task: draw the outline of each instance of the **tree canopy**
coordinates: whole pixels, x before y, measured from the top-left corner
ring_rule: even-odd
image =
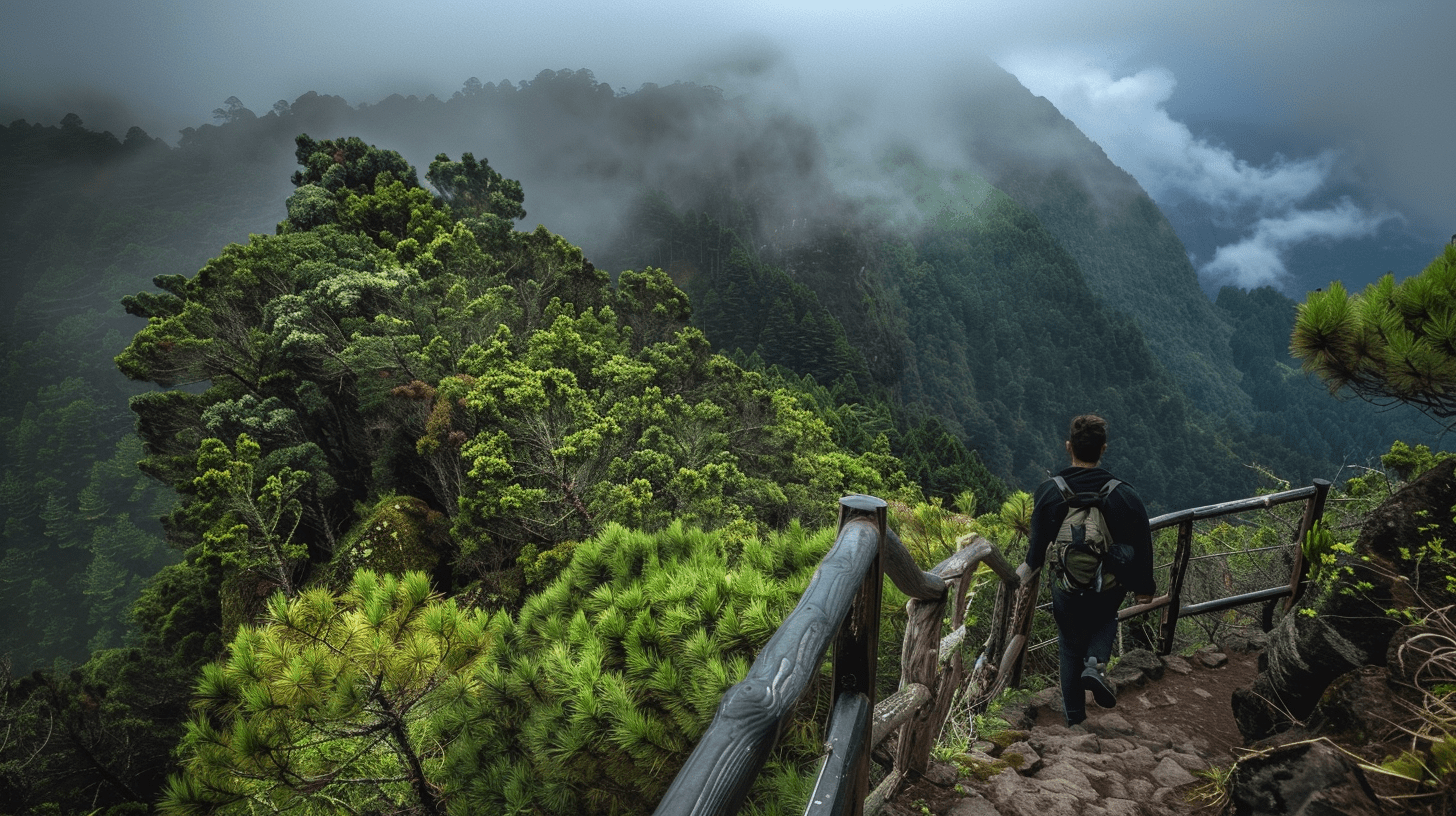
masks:
[[[230,245],[192,277],[160,276],[157,291],[125,298],[126,309],[148,320],[116,362],[127,376],[164,386],[132,401],[147,454],[142,469],[174,486],[183,502],[167,521],[174,541],[220,558],[291,594],[312,568],[329,562],[356,521],[355,504],[393,495],[418,500],[449,520],[449,560],[463,582],[511,568],[521,548],[581,540],[611,522],[658,530],[674,519],[713,527],[738,522],[760,530],[779,528],[798,518],[829,518],[837,495],[901,486],[900,465],[881,450],[845,451],[838,446],[817,402],[719,357],[689,320],[687,298],[660,269],[622,272],[616,286],[574,246],[541,228],[525,234],[501,227],[521,213],[519,187],[471,157],[457,164],[438,156],[429,177],[444,186],[439,200],[414,184],[414,171],[397,155],[351,138],[318,142],[300,135],[295,192],[279,234]]]
[[[206,666],[196,689],[196,716],[183,739],[184,773],[171,780],[162,807],[173,814],[252,813],[260,801],[282,810],[363,812],[381,807],[440,816],[444,811],[442,796],[433,778],[443,747],[433,736],[432,716],[471,687],[475,665],[485,656],[490,640],[485,612],[460,610],[454,601],[439,598],[422,572],[397,577],[360,569],[343,595],[316,587],[293,599],[274,594],[264,620],[241,631],[229,647],[226,660]]]

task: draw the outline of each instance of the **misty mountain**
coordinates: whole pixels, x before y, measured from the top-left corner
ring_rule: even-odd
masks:
[[[134,128],[122,138],[89,130],[74,116],[54,126],[17,122],[0,130],[0,265],[7,311],[0,320],[7,387],[1,401],[4,613],[18,623],[3,646],[22,665],[119,641],[126,607],[143,580],[169,559],[158,524],[172,498],[130,467],[141,458],[126,401],[141,389],[118,375],[111,360],[141,326],[119,303],[161,275],[191,276],[226,244],[270,232],[285,218],[297,136],[359,136],[425,167],[434,155],[472,152],[524,186],[528,225],[542,224],[583,248],[594,265],[611,273],[659,265],[693,299],[694,321],[720,350],[781,377],[808,377],[805,387],[855,420],[839,430],[841,444],[863,451],[884,431],[927,492],[950,498],[977,478],[982,464],[1014,488],[1029,489],[1061,462],[1060,441],[1068,416],[1091,409],[1110,416],[1115,430],[1109,464],[1162,509],[1248,496],[1260,481],[1253,463],[1296,483],[1369,461],[1398,437],[1428,441],[1436,428],[1409,410],[1378,413],[1361,403],[1333,401],[1293,366],[1286,349],[1295,302],[1271,290],[1206,297],[1171,224],[1135,183],[1050,105],[992,65],[947,85],[939,119],[873,138],[851,124],[826,125],[776,103],[683,83],[617,92],[585,71],[546,71],[526,83],[468,81],[450,100],[394,96],[366,105],[312,92],[258,114],[234,98],[218,110],[216,123],[185,129],[175,148]]]
[[[1239,416],[1249,411],[1248,398],[1237,389],[1238,375],[1227,352],[1229,329],[1206,298],[1197,297],[1197,276],[1175,231],[1135,180],[1113,163],[1045,98],[1031,96],[1014,77],[993,65],[988,65],[959,106],[965,148],[992,183],[1034,214],[1076,260],[1092,290],[1106,303],[1133,316],[1154,352],[1200,409],[1218,416]]]

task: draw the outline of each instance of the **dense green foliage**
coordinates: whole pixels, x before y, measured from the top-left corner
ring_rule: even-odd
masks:
[[[527,581],[547,580],[541,560],[615,522],[649,530],[684,521],[756,534],[802,519],[823,523],[844,492],[899,492],[905,479],[881,439],[859,454],[839,448],[816,400],[792,390],[792,378],[768,379],[713,353],[699,331],[687,327],[687,298],[659,271],[623,272],[614,286],[573,247],[543,229],[518,234],[500,213],[472,210],[458,216],[421,188],[398,156],[351,140],[320,144],[300,136],[297,203],[276,233],[229,246],[194,276],[161,275],[155,291],[124,298],[127,310],[148,320],[115,362],[128,376],[164,387],[133,398],[142,448],[127,447],[144,472],[174,488],[181,501],[164,519],[168,540],[186,559],[154,577],[136,611],[141,642],[113,657],[101,652],[71,686],[49,681],[14,688],[17,717],[58,768],[67,750],[90,750],[96,739],[44,742],[39,730],[58,705],[86,712],[87,677],[111,660],[169,667],[148,679],[161,686],[150,722],[127,720],[102,732],[105,739],[146,740],[147,749],[107,751],[153,769],[147,781],[109,769],[91,789],[94,802],[150,801],[181,723],[186,676],[216,653],[215,633],[230,635],[267,612],[262,601],[275,589],[287,600],[320,582],[346,586],[356,570],[376,564],[430,568],[446,590],[469,584],[478,603],[519,604]],[[55,795],[33,762],[23,762],[14,783]],[[110,698],[131,701],[141,679],[131,675]],[[339,172],[311,165],[320,154],[337,156]],[[82,492],[82,500],[100,506],[104,486]],[[145,556],[149,549],[133,544],[114,553]],[[45,689],[56,699],[37,708]],[[57,510],[52,523],[73,521]]]
[[[356,572],[351,588],[340,596],[320,587],[291,599],[275,593],[260,624],[244,628],[233,641],[223,662],[206,665],[196,690],[196,716],[182,741],[183,773],[171,781],[162,805],[167,813],[255,813],[260,808],[306,813],[357,812],[380,808],[432,814],[443,814],[443,802],[436,780],[441,754],[434,717],[470,691],[472,673],[489,649],[488,616],[483,611],[465,611],[433,594],[424,573],[378,576],[366,569]]]
[[[614,526],[574,549],[570,562],[555,580],[527,601],[517,617],[497,616],[491,630],[497,641],[490,658],[470,677],[471,689],[445,718],[450,742],[444,776],[454,812],[591,813],[650,813],[710,720],[724,691],[743,677],[755,656],[799,598],[833,538],[830,528],[811,534],[794,524],[781,534],[748,538],[675,524],[655,536]],[[819,745],[813,708],[826,704],[824,688],[809,694],[760,782],[757,806],[771,813],[799,812]]]
[[[762,379],[713,354],[698,332],[681,328],[689,313],[684,297],[659,271],[623,272],[616,289],[572,247],[544,230],[516,234],[475,216],[459,222],[423,190],[395,177],[398,161],[361,148],[332,196],[334,216],[287,222],[279,233],[229,247],[191,279],[159,278],[165,293],[130,296],[126,308],[150,321],[116,361],[126,375],[167,386],[207,382],[203,391],[159,390],[133,400],[148,455],[143,469],[175,485],[185,497],[168,528],[178,542],[256,569],[289,595],[304,564],[326,562],[352,522],[351,505],[389,493],[417,497],[452,520],[457,572],[467,581],[510,566],[524,543],[547,547],[586,536],[609,521],[653,530],[676,518],[716,526],[739,520],[769,529],[803,516],[823,516],[841,492],[890,487],[892,461],[844,455],[834,448],[828,429],[788,391],[768,389]],[[300,161],[310,168],[319,155],[346,154],[300,137]],[[296,175],[300,196],[333,169]]]
[[[274,594],[262,621],[239,632],[223,661],[206,666],[196,689],[196,714],[182,743],[183,770],[170,784],[162,808],[169,813],[253,813],[261,806],[310,814],[387,807],[424,812],[649,813],[713,716],[723,691],[738,681],[799,596],[833,539],[830,528],[811,535],[797,525],[761,539],[674,524],[654,535],[613,525],[575,547],[559,575],[515,612],[468,612],[433,593],[421,572],[398,579],[360,570],[347,592],[311,588],[292,600]],[[760,783],[754,806],[766,813],[798,812],[818,749],[814,711],[826,703],[827,688],[809,694]]]

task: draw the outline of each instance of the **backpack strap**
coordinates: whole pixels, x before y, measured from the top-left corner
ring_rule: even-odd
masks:
[[[1076,497],[1075,492],[1071,490],[1063,477],[1054,475],[1052,479],[1058,489],[1064,501],[1070,504]]]
[[[1063,477],[1058,475],[1051,478],[1060,492],[1063,499],[1070,507],[1075,502],[1081,502],[1073,506],[1086,506],[1090,502],[1094,501],[1098,503],[1104,502],[1118,486],[1124,483],[1117,479],[1110,479],[1095,493],[1077,493],[1072,491]]]

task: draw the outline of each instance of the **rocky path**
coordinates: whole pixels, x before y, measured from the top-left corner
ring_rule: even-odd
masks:
[[[1026,705],[1002,711],[1013,729],[990,737],[953,762],[935,763],[926,776],[902,792],[890,807],[897,816],[1150,816],[1195,813],[1203,803],[1189,798],[1205,780],[1195,774],[1213,767],[1227,768],[1235,759],[1234,750],[1243,744],[1229,705],[1233,689],[1250,684],[1256,671],[1257,656],[1247,653],[1229,655],[1210,649],[1188,657],[1158,657],[1148,652],[1129,652],[1108,674],[1120,690],[1117,708],[1103,710],[1089,700],[1087,722],[1071,728],[1064,726],[1057,689],[1039,691]]]

